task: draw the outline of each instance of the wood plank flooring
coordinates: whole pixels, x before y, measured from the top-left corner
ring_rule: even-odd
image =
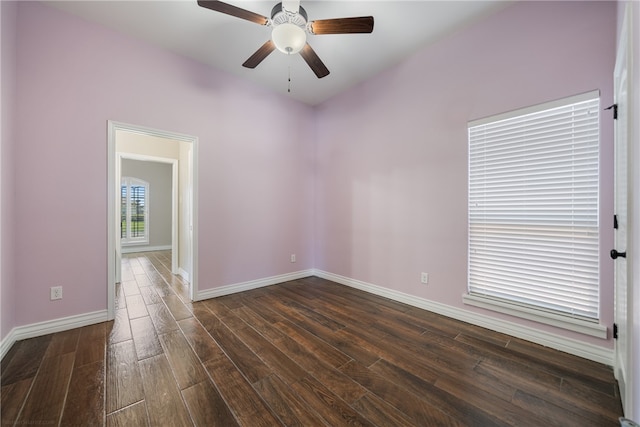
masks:
[[[188,302],[186,283],[170,274],[170,252],[130,254],[123,261],[123,281],[117,290],[115,321],[17,342],[1,362],[1,425],[146,426],[382,426],[617,426],[622,412],[616,383],[609,367],[313,277],[196,303]]]

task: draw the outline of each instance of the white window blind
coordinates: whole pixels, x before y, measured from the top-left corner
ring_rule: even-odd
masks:
[[[484,297],[540,310],[594,321],[599,318],[599,221],[598,214],[599,182],[599,96],[597,92],[587,94],[497,117],[469,123],[469,253],[468,290],[470,295]]]
[[[121,184],[121,243],[126,245],[134,243],[139,244],[144,244],[148,243],[149,228],[148,223],[148,194],[149,184],[145,181],[139,180],[135,178],[123,177]]]

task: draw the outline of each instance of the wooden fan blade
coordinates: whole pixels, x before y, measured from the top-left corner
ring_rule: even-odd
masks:
[[[370,33],[373,31],[374,23],[374,19],[371,15],[366,17],[357,17],[347,18],[329,19],[312,21],[310,24],[311,32],[318,35],[331,34],[365,33]]]
[[[326,76],[330,73],[328,69],[308,43],[307,42],[305,46],[300,52],[300,54],[318,78],[322,78]]]
[[[269,40],[261,46],[257,51],[242,64],[244,67],[253,69],[263,61],[269,54],[275,50],[275,44],[270,40]]]
[[[259,14],[240,8],[224,2],[212,0],[198,0],[198,5],[205,8],[243,19],[262,25],[266,25],[268,22],[268,18]]]

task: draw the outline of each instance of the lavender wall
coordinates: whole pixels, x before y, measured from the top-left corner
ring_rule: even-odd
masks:
[[[616,4],[611,2],[519,2],[489,18],[426,48],[405,62],[343,94],[326,102],[317,109],[317,158],[315,244],[316,250],[316,268],[462,309],[505,319],[607,347],[613,343],[465,306],[461,295],[466,292],[467,256],[467,121],[600,88],[603,107],[612,102],[612,74],[615,57]],[[601,136],[601,219],[605,225],[612,216],[613,193],[613,122],[603,113]],[[613,263],[607,256],[613,241],[611,228],[602,226],[601,245],[601,319],[607,326],[613,323]],[[429,286],[420,284],[420,272],[429,272]]]
[[[266,92],[239,79],[37,3],[23,2],[18,7],[17,60],[16,165],[15,229],[21,231],[16,243],[15,326],[105,309],[107,284],[107,119],[191,135],[199,137],[199,286],[201,290],[312,268],[312,179],[313,141],[309,130],[313,125],[313,110],[278,94]],[[64,285],[64,300],[49,302],[49,286]],[[287,132],[275,132],[284,117],[289,118]],[[297,253],[297,264],[289,263],[290,253]]]
[[[5,65],[17,64],[14,164],[18,165],[6,188],[3,160],[3,250],[7,223],[21,235],[2,257],[15,257],[15,284],[8,285],[2,270],[2,338],[13,327],[104,309],[106,305],[107,188],[106,123],[107,119],[199,136],[199,224],[200,290],[314,267],[456,307],[516,321],[511,318],[464,306],[460,297],[466,290],[466,212],[467,170],[466,121],[599,88],[604,104],[612,100],[611,76],[615,53],[615,2],[521,2],[422,51],[405,62],[314,109],[252,86],[247,82],[39,4],[25,1],[18,6],[17,43],[7,53],[3,46],[3,110],[15,97],[4,92]],[[601,218],[610,218],[613,194],[612,124],[602,120]],[[602,319],[609,326],[613,317],[612,263],[605,255],[612,246],[612,232],[604,226],[602,238]],[[521,321],[527,325],[610,347],[611,343]],[[284,117],[292,118],[287,133],[264,132]],[[49,286],[64,285],[64,300],[49,302]],[[5,201],[15,207],[16,217],[6,222]],[[419,284],[420,271],[430,272],[430,286]],[[4,2],[2,36],[12,40],[12,25],[5,29]],[[289,264],[289,253],[297,253],[297,264]],[[85,198],[77,205],[77,193]],[[2,128],[3,152],[6,138]]]
[[[0,339],[5,337],[15,325],[14,316],[14,301],[15,297],[14,274],[14,229],[13,225],[14,211],[14,169],[13,165],[14,127],[15,87],[16,69],[16,25],[17,3],[13,2],[0,1],[1,57],[0,61],[1,109],[0,127],[1,131],[1,144],[0,148],[1,158],[1,181],[0,247]]]

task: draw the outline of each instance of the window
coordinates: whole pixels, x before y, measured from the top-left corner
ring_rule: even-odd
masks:
[[[468,294],[464,298],[467,303],[598,336],[606,335],[606,327],[598,325],[599,313],[599,93],[593,92],[469,123],[469,177]]]
[[[148,244],[149,227],[148,216],[148,203],[149,183],[135,178],[123,177],[121,183],[121,241],[123,245],[140,244]]]

